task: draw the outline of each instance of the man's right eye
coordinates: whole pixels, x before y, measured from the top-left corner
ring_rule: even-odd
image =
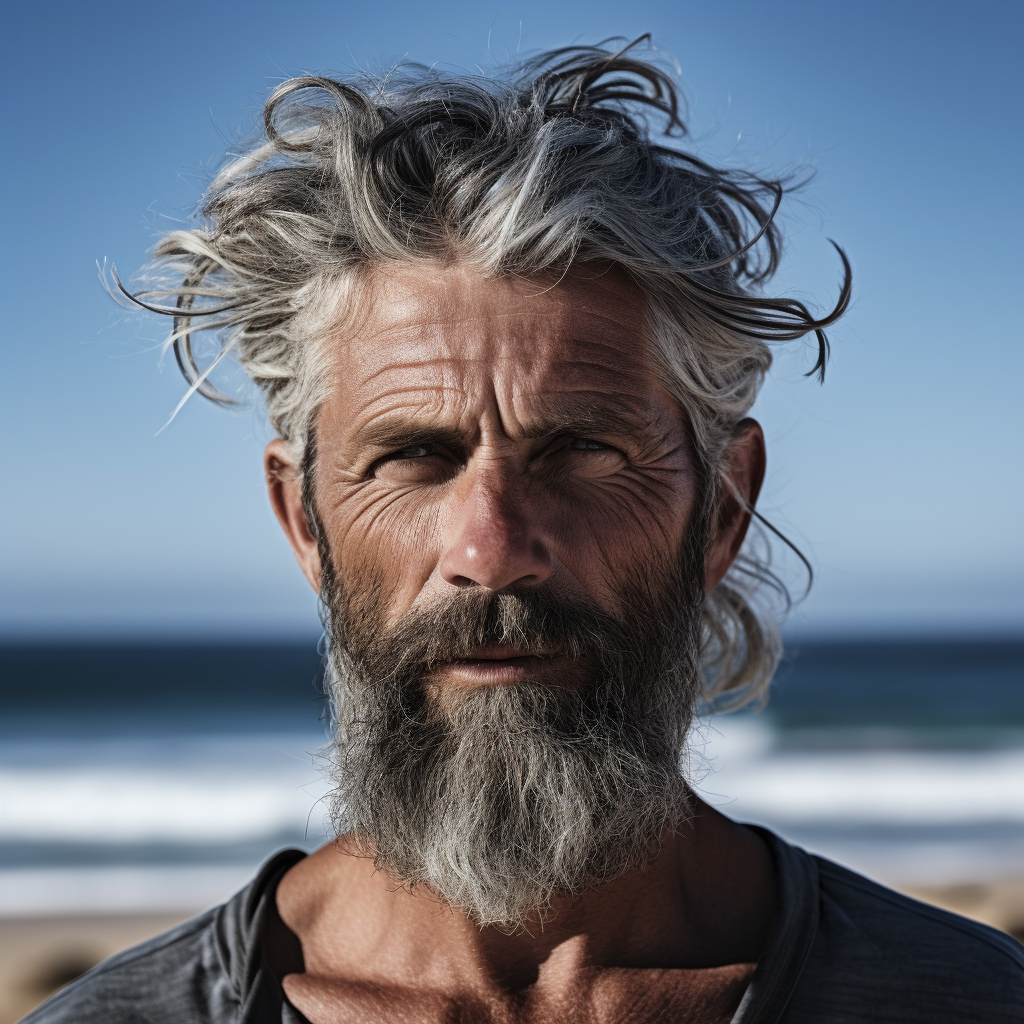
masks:
[[[431,447],[427,445],[414,445],[399,450],[387,456],[381,461],[394,460],[408,460],[422,458],[435,453]]]
[[[448,476],[455,467],[449,454],[443,449],[431,443],[407,445],[378,459],[374,466],[373,474],[377,479],[403,483],[424,482],[436,482]]]

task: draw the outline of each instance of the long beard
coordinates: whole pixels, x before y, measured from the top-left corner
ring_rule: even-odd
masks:
[[[571,898],[598,884],[646,864],[657,851],[664,831],[686,817],[688,795],[680,764],[699,686],[700,607],[704,591],[694,565],[661,574],[660,586],[635,581],[620,593],[621,620],[590,606],[568,602],[543,589],[524,588],[496,593],[470,588],[429,609],[409,613],[391,630],[383,629],[378,585],[361,586],[359,599],[345,592],[328,565],[323,596],[331,627],[329,690],[334,718],[332,818],[337,835],[350,837],[396,878],[410,887],[422,884],[477,923],[509,930],[546,919],[555,896]],[[469,656],[481,644],[507,644],[561,656],[572,668],[572,686],[514,685],[434,692],[423,682],[438,664]]]

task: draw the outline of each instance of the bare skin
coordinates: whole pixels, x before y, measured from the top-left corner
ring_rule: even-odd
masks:
[[[571,275],[561,282],[485,279],[465,269],[404,265],[376,273],[363,323],[333,349],[331,387],[320,416],[315,497],[335,563],[346,580],[372,571],[383,584],[387,624],[459,587],[545,586],[619,614],[614,583],[622,573],[664,563],[678,552],[697,495],[685,415],[660,382],[643,344],[643,299],[619,274]],[[693,817],[666,837],[653,863],[555,908],[553,920],[510,934],[474,926],[460,910],[443,906],[421,889],[411,893],[343,842],[327,846],[289,870],[277,890],[278,912],[304,948],[305,973],[285,977],[287,998],[315,1024],[349,1021],[727,1021],[735,1009],[764,942],[774,903],[774,878],[768,850],[755,835],[697,801]],[[520,648],[485,648],[472,659],[445,664],[425,683],[433,690],[521,683],[586,686],[567,666]],[[320,563],[287,447],[277,440],[266,448],[266,470],[272,504],[310,585],[320,589]],[[764,439],[756,422],[744,421],[730,452],[729,478],[752,506],[764,475]],[[719,582],[737,554],[750,519],[739,502],[726,498],[705,567],[708,590]]]

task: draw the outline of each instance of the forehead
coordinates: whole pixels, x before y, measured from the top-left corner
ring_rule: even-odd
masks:
[[[466,268],[396,265],[375,271],[362,295],[362,313],[357,326],[332,352],[333,397],[359,419],[412,399],[414,395],[468,407],[497,402],[503,412],[539,402],[547,404],[565,399],[641,403],[649,395],[654,379],[644,341],[645,303],[637,288],[619,271],[572,273],[560,279],[487,278]]]

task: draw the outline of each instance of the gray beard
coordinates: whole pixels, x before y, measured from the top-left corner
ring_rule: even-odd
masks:
[[[510,931],[546,920],[555,896],[570,898],[650,861],[666,831],[686,818],[689,796],[680,765],[700,684],[699,660],[702,578],[685,566],[664,575],[658,591],[635,582],[620,597],[624,620],[529,587],[496,594],[469,588],[438,607],[406,615],[392,631],[382,629],[377,586],[364,587],[358,604],[326,571],[323,598],[330,628],[328,688],[333,718],[331,818],[335,829],[405,886],[424,886],[478,924]],[[465,656],[484,643],[514,644],[567,657],[587,683],[581,687],[523,685],[473,688],[440,694],[430,692],[422,682],[435,665]]]

